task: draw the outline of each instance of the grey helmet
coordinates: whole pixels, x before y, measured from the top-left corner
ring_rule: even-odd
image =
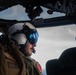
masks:
[[[15,41],[16,42],[17,42],[21,49],[26,45],[27,41],[28,41],[32,44],[36,44],[38,40],[39,35],[38,34],[37,30],[36,29],[31,23],[27,22],[25,23],[19,23],[15,24],[9,28],[7,33],[8,37]]]

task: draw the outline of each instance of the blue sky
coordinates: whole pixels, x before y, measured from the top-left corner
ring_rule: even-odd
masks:
[[[25,19],[29,20],[28,15],[27,17],[27,13],[25,13],[25,8],[21,7],[23,6],[17,5],[15,6],[14,6],[10,8],[8,8],[8,9],[1,12],[0,13],[0,18],[11,19],[23,20],[27,20]],[[42,7],[42,8],[44,12],[42,12],[40,16],[36,18],[49,18],[52,17],[50,18],[58,16],[65,15],[65,14],[54,12],[54,14],[52,15],[47,14],[47,9]]]
[[[32,57],[36,59],[41,64],[43,71],[44,75],[46,75],[45,66],[47,61],[53,59],[58,59],[61,53],[66,49],[70,47],[72,47],[76,46],[76,39],[75,41],[76,33],[76,25],[74,24],[72,25],[63,26],[53,27],[39,28],[37,29],[39,33],[39,40],[36,47],[36,54],[32,54],[34,55]],[[16,6],[12,6],[14,7],[8,8],[8,9],[1,12],[0,13],[0,18],[10,19],[14,19],[15,21],[15,19],[20,20],[29,20],[28,16],[27,15],[25,12],[25,8],[21,7],[23,6],[18,5]],[[44,12],[38,17],[36,18],[50,18],[63,15],[65,14],[55,12],[51,15],[48,15],[46,11],[48,9],[43,8],[44,10]]]

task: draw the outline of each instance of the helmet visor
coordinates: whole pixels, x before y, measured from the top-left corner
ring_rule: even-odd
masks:
[[[36,44],[38,40],[38,35],[39,37],[38,32],[33,32],[35,33],[31,33],[29,36],[29,37],[28,41],[32,44]]]

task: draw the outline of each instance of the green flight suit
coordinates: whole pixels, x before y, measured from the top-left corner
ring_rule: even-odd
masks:
[[[26,70],[26,75],[42,75],[42,69],[40,65],[37,61],[30,57],[26,57],[25,55],[24,60],[25,58]]]

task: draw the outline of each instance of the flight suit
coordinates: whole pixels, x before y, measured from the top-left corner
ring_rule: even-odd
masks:
[[[0,75],[26,75],[26,72],[24,60],[18,49],[14,44],[13,42],[10,43],[4,46],[0,43]]]
[[[42,75],[42,69],[40,65],[37,61],[30,57],[26,57],[25,55],[24,60],[25,58],[26,70],[26,75]]]

